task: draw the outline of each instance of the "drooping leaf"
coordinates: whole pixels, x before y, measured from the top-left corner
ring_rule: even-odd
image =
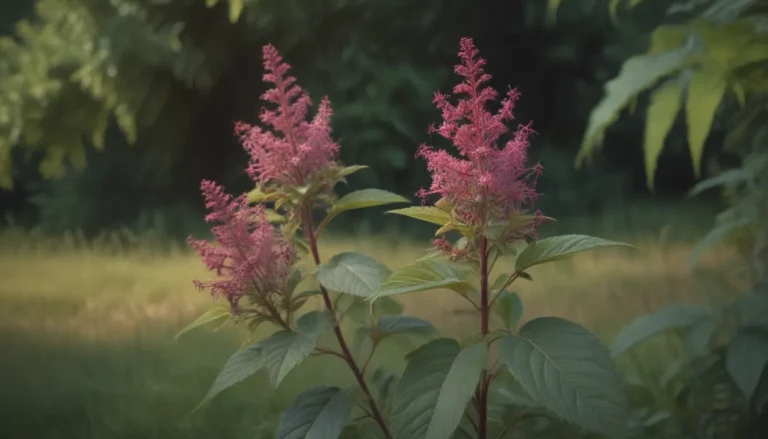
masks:
[[[264,358],[262,354],[262,340],[238,351],[229,358],[222,369],[204,398],[198,405],[196,410],[224,390],[244,380],[259,371],[264,366]]]
[[[713,318],[713,314],[710,309],[698,306],[681,304],[672,304],[652,313],[641,316],[622,329],[613,341],[611,348],[611,353],[615,358],[648,338],[667,331],[687,328],[702,321]]]
[[[409,200],[401,196],[385,190],[370,188],[351,192],[338,200],[329,211],[329,215],[334,216],[346,211],[397,203],[410,203]]]
[[[208,310],[182,329],[175,335],[174,340],[177,341],[182,336],[189,332],[198,328],[215,322],[222,321],[232,316],[229,308],[215,307]]]
[[[296,323],[296,331],[288,330],[279,331],[261,342],[264,368],[266,368],[271,382],[274,387],[278,387],[284,378],[313,351],[318,337],[330,327],[330,318],[326,311],[313,311],[301,316]]]
[[[244,7],[244,0],[229,0],[229,21],[234,24],[238,21]]]
[[[745,327],[738,331],[727,348],[726,355],[726,368],[736,384],[746,397],[748,401],[752,399],[753,395],[768,364],[768,329],[756,327]]]
[[[686,264],[686,270],[689,271],[693,268],[703,254],[707,251],[720,243],[733,232],[746,226],[752,223],[751,219],[743,217],[719,224],[708,232],[706,236],[697,243],[692,250]]]
[[[321,385],[310,388],[297,396],[282,415],[275,435],[276,439],[335,439],[339,438],[348,420],[351,410],[352,403],[349,392],[336,387]]]
[[[506,328],[511,331],[515,331],[518,324],[524,313],[523,303],[518,293],[504,290],[497,300],[496,312],[501,318],[504,323]]]
[[[572,255],[583,251],[605,247],[616,246],[621,246],[632,247],[631,245],[623,243],[585,235],[562,235],[543,239],[532,244],[527,247],[518,255],[515,265],[515,270],[519,272],[523,271],[533,266],[566,258]]]
[[[641,55],[632,57],[625,61],[617,77],[606,83],[605,87],[605,96],[591,112],[587,128],[576,161],[577,168],[586,161],[602,143],[606,128],[616,120],[623,109],[641,93],[654,85],[660,78],[676,71],[684,65],[687,57],[694,47],[690,45],[684,45],[666,52]]]
[[[378,291],[369,296],[369,300],[374,300],[380,297],[444,288],[452,290],[465,295],[471,288],[469,275],[463,272],[453,264],[443,259],[424,259],[414,264],[399,268],[388,278],[382,283]]]
[[[439,225],[444,226],[452,221],[450,213],[437,207],[429,206],[412,206],[406,208],[391,210],[386,213],[395,214],[406,216],[423,221]]]
[[[436,331],[433,325],[429,322],[423,319],[417,317],[398,315],[391,315],[380,318],[376,327],[376,331],[381,334],[402,334],[423,335],[430,334]]]
[[[644,138],[644,149],[646,178],[649,189],[653,190],[657,163],[664,146],[666,138],[676,119],[682,105],[682,85],[677,78],[666,82],[652,93],[647,113]]]
[[[701,162],[703,154],[705,141],[710,131],[715,113],[721,102],[727,88],[727,72],[716,66],[706,66],[695,71],[690,81],[686,101],[686,115],[688,130],[688,143],[696,177],[701,176]]]
[[[368,256],[359,253],[349,252],[344,252],[334,256],[326,263],[319,266],[316,274],[318,282],[327,289],[361,297],[367,297],[379,289],[380,284],[392,273],[387,267]]]
[[[518,334],[505,335],[500,341],[499,350],[500,359],[533,400],[550,410],[563,419],[591,431],[615,438],[625,437],[627,433],[628,407],[622,378],[608,351],[594,334],[576,323],[554,317],[541,317],[524,324]]]
[[[473,395],[486,361],[486,344],[478,344],[462,349],[455,340],[442,338],[429,342],[407,355],[408,365],[398,385],[393,401],[392,412],[394,420],[394,439],[449,439],[457,428],[467,405]]]
[[[688,193],[692,196],[696,196],[709,189],[721,186],[743,183],[749,179],[749,173],[743,168],[738,168],[736,169],[731,169],[723,172],[713,177],[704,180],[697,183]]]

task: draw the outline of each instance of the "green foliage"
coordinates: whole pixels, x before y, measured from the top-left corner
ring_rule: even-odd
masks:
[[[486,348],[484,344],[478,344],[462,349],[455,340],[442,338],[427,343],[407,356],[408,365],[399,383],[393,402],[393,416],[395,417],[394,438],[399,439],[415,438],[442,439],[449,439],[457,427],[467,405],[472,397],[485,364]]]
[[[389,269],[372,258],[358,253],[345,252],[332,257],[329,262],[318,267],[316,276],[319,283],[330,290],[361,297],[368,297],[379,289],[380,285],[391,273]]]
[[[505,290],[504,290],[499,293],[498,299],[498,304],[495,309],[504,323],[506,329],[512,331],[516,331],[517,326],[524,313],[524,308],[522,300],[518,293],[511,293]]]
[[[222,307],[215,307],[208,310],[178,332],[174,338],[177,340],[185,334],[206,325],[225,320],[231,317],[230,310]]]
[[[452,290],[460,294],[465,294],[471,290],[471,274],[447,261],[436,259],[424,259],[413,265],[409,265],[396,270],[393,274],[382,283],[380,289],[371,296],[369,300],[375,300],[382,297],[445,288]]]
[[[321,386],[311,388],[297,396],[290,406],[286,409],[277,428],[276,439],[337,439],[341,434],[350,414],[352,402],[348,391],[344,391],[337,387]]]
[[[707,0],[699,3],[674,2],[668,9],[668,15],[674,15],[683,10],[696,10],[684,23],[661,24],[652,33],[647,53],[629,58],[624,64],[618,76],[605,85],[605,96],[592,112],[577,160],[577,167],[591,156],[602,143],[606,128],[617,120],[623,110],[635,103],[641,93],[651,89],[650,105],[646,118],[644,146],[646,175],[649,188],[653,189],[656,166],[667,136],[684,102],[688,136],[688,147],[696,175],[700,176],[704,146],[718,111],[730,98],[743,107],[750,99],[762,99],[768,85],[765,80],[768,66],[768,39],[760,27],[760,18],[766,4],[764,0],[751,0],[736,2],[729,0]],[[611,15],[615,18],[619,4],[636,7],[643,0],[610,0]],[[549,9],[556,9],[561,1],[549,0]]]
[[[584,235],[563,235],[543,239],[525,248],[516,258],[515,269],[518,273],[534,266],[563,259],[580,252],[603,247],[618,246],[623,246],[632,247],[627,244]]]
[[[596,336],[576,323],[554,317],[541,317],[526,323],[518,333],[504,336],[500,342],[500,357],[510,372],[532,398],[536,402],[562,418],[586,429],[616,438],[625,437],[628,410],[626,397],[622,390],[623,380],[608,352]]]

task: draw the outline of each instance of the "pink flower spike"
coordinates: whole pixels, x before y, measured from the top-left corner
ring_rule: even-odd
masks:
[[[215,272],[219,279],[206,282],[194,281],[197,288],[209,288],[213,297],[225,297],[234,309],[241,298],[247,295],[265,297],[279,292],[284,285],[295,256],[293,247],[279,238],[269,221],[264,206],[249,206],[245,195],[235,198],[225,193],[222,187],[213,182],[204,180],[201,185],[206,207],[210,212],[206,217],[206,222],[217,223],[212,229],[216,244],[190,236],[186,242],[195,249],[208,269]]]
[[[524,206],[535,201],[538,195],[535,189],[536,180],[541,171],[541,166],[528,167],[526,163],[530,136],[534,134],[529,124],[519,127],[510,140],[500,147],[499,140],[509,132],[505,122],[513,120],[513,110],[520,93],[515,89],[510,89],[501,101],[499,109],[494,115],[485,107],[498,97],[497,91],[485,85],[492,77],[483,71],[486,61],[478,56],[478,51],[471,38],[462,38],[459,54],[461,61],[454,71],[465,79],[452,90],[457,102],[453,104],[450,96],[437,92],[434,99],[435,104],[442,114],[442,123],[437,127],[430,127],[429,133],[435,132],[452,141],[459,153],[459,157],[453,157],[447,152],[424,145],[419,148],[416,155],[425,159],[432,178],[430,188],[421,190],[418,194],[424,200],[428,195],[437,194],[451,202],[462,219],[470,225],[481,226],[488,220],[504,220],[521,211]]]
[[[311,101],[308,95],[297,83],[295,77],[289,75],[290,67],[283,59],[275,47],[267,44],[263,49],[264,68],[266,72],[263,76],[263,80],[274,85],[262,95],[262,99],[273,105],[274,109],[262,108],[260,119],[262,125],[272,127],[272,132],[240,121],[235,126],[235,134],[239,136],[242,144],[251,157],[247,173],[257,184],[274,183],[282,185],[303,186],[319,171],[336,163],[339,147],[331,136],[331,120],[332,112],[330,102],[326,97],[322,99],[316,114],[311,121],[307,121],[308,112],[311,106]]]

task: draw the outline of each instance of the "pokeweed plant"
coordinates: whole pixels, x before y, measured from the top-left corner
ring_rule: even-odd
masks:
[[[460,41],[460,63],[454,71],[464,79],[452,90],[458,102],[452,104],[448,95],[437,93],[434,100],[444,117],[441,126],[429,129],[452,141],[461,157],[423,145],[416,154],[425,159],[433,179],[430,188],[419,191],[423,204],[390,211],[438,225],[433,253],[393,272],[374,258],[346,251],[322,262],[317,240],[334,217],[349,210],[409,201],[401,196],[376,189],[357,190],[337,199],[333,186],[365,166],[343,166],[337,161],[338,145],[331,137],[329,100],[323,98],[313,119],[306,121],[311,102],[273,46],[264,47],[265,81],[274,85],[262,97],[275,108],[262,110],[260,120],[273,131],[240,123],[235,128],[251,158],[248,172],[257,185],[252,192],[232,198],[213,182],[203,181],[202,188],[216,244],[190,237],[189,241],[218,279],[196,285],[229,302],[229,309],[208,312],[185,330],[213,321],[236,320],[254,328],[267,321],[279,328],[272,335],[236,352],[226,363],[203,402],[264,368],[276,388],[295,367],[312,356],[327,355],[339,358],[349,369],[356,385],[351,388],[319,385],[300,393],[284,412],[277,427],[276,438],[336,439],[349,427],[365,437],[408,439],[500,438],[526,418],[543,415],[558,418],[607,437],[625,437],[628,413],[623,381],[608,351],[594,334],[578,324],[556,317],[538,317],[517,328],[523,313],[521,298],[508,290],[517,279],[531,279],[528,269],[592,248],[627,245],[584,235],[569,235],[536,240],[536,229],[546,217],[523,210],[536,199],[535,182],[542,169],[525,165],[531,126],[521,126],[501,148],[498,141],[507,133],[518,91],[509,90],[494,115],[486,107],[497,98],[471,38]],[[376,350],[384,339],[405,334],[433,334],[438,331],[426,320],[401,314],[393,296],[437,289],[449,290],[470,302],[480,316],[477,335],[464,342],[444,337],[434,338],[406,355],[406,368],[399,378],[384,369],[368,370]],[[515,265],[493,281],[488,277],[505,254],[515,256]],[[500,383],[502,374],[513,377],[526,394],[516,393]],[[323,309],[303,312],[304,305],[312,295],[322,298]],[[350,332],[367,342],[355,353],[348,342]],[[317,287],[297,294],[297,286],[307,279]],[[333,333],[335,347],[318,343],[326,333]],[[508,417],[504,407],[521,405],[527,408]],[[315,268],[303,271],[298,261],[307,256]],[[446,233],[456,232],[461,238],[451,243]],[[319,210],[325,215],[316,226],[313,220]],[[432,206],[426,202],[432,194],[440,197]],[[502,325],[491,325],[494,314]]]

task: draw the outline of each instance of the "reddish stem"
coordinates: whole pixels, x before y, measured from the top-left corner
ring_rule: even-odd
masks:
[[[481,323],[481,334],[485,336],[489,333],[489,317],[490,313],[488,283],[488,240],[483,236],[480,240],[481,274],[481,301],[480,305]],[[484,369],[481,375],[479,386],[476,392],[478,415],[478,439],[487,439],[487,405],[488,389],[490,381],[487,371]]]
[[[381,429],[386,439],[393,438],[386,424],[379,408],[369,389],[364,377],[364,373],[355,361],[343,335],[332,300],[327,290],[320,284],[320,288],[325,306],[331,316],[333,327],[333,331],[339,344],[341,351],[341,356],[350,368],[360,388],[368,401],[370,409],[370,414]],[[305,205],[302,209],[304,227],[315,264],[319,265],[321,264],[314,227],[309,207]]]

